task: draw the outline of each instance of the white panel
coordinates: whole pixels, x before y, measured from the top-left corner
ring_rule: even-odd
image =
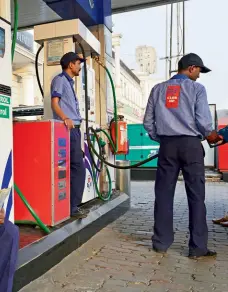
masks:
[[[80,43],[81,41],[85,50],[88,54],[89,55],[94,52],[95,53],[100,54],[100,44],[98,40],[96,38],[79,19],[73,19],[75,20],[70,20],[51,23],[49,24],[45,24],[39,25],[34,27],[34,40],[40,43],[44,41],[59,38],[67,38],[72,37],[74,36]]]
[[[13,181],[12,158],[12,102],[11,97],[0,94],[1,96],[0,104],[1,108],[0,115],[0,133],[4,133],[1,140],[0,163],[0,188],[4,188],[13,187]],[[11,26],[2,20],[0,18],[0,27],[5,30],[5,53],[2,59],[0,56],[0,68],[2,69],[0,75],[0,84],[7,86],[12,87],[12,75],[11,52]],[[13,220],[13,195],[11,195],[10,200],[5,203],[5,207],[10,213],[10,220],[14,221]]]
[[[207,141],[205,141],[204,140],[203,145],[205,152],[205,160],[204,160],[206,168],[207,167],[215,167],[215,148],[210,148]],[[216,122],[216,105],[210,105],[210,109],[213,121],[213,127],[215,130]]]

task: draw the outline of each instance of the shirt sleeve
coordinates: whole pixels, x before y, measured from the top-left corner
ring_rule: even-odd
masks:
[[[148,133],[150,138],[155,141],[159,142],[159,137],[157,136],[157,132],[155,118],[155,113],[154,94],[154,88],[153,88],[150,94],[147,105],[145,113],[144,118],[143,124],[145,129]]]
[[[51,85],[51,98],[57,97],[61,99],[63,92],[63,78],[62,78],[59,76],[58,76],[54,78]]]
[[[196,124],[199,131],[202,135],[204,138],[208,136],[213,129],[213,123],[211,114],[207,98],[207,95],[205,87],[201,85],[197,90],[196,98],[195,115]]]

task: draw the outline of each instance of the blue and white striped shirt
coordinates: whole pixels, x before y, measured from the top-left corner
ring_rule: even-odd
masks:
[[[51,96],[52,98],[57,97],[60,99],[59,104],[60,107],[64,113],[67,117],[74,121],[75,125],[79,125],[80,124],[82,119],[80,113],[79,107],[79,103],[74,89],[74,82],[73,80],[67,73],[63,71],[63,72],[55,77],[52,82],[51,87]],[[59,120],[60,118],[58,117],[54,111],[53,112],[53,118]]]
[[[152,89],[148,102],[144,118],[144,127],[151,138],[156,141],[159,141],[159,136],[198,136],[201,138],[206,138],[213,129],[213,123],[211,114],[207,99],[205,87],[199,83],[192,81],[186,76],[181,74],[177,74],[168,81],[158,84]],[[180,90],[178,105],[174,108],[167,106],[167,91],[168,87],[173,85],[178,87]]]

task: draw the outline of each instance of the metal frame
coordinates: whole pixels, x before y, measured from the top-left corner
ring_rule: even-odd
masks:
[[[54,154],[55,147],[54,149],[54,133],[54,123],[55,122],[51,121],[51,180],[52,188],[51,186],[52,191],[51,196],[51,208],[52,208],[51,212],[52,216],[51,220],[52,222],[52,226],[53,226],[57,225],[55,223],[54,217],[55,219],[55,173],[54,156],[55,152]]]
[[[149,1],[145,3],[137,4],[125,7],[115,8],[112,9],[112,13],[114,14],[128,12],[136,10],[144,9],[159,6],[166,5],[174,3],[183,2],[183,0],[155,0],[156,1],[152,1],[154,2]],[[188,0],[184,0],[185,1],[190,1]],[[121,0],[123,1],[125,0]]]

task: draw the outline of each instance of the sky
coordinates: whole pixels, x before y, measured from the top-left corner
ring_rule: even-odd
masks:
[[[186,53],[192,52],[198,54],[203,60],[206,66],[213,71],[207,74],[202,74],[199,80],[206,88],[208,96],[208,102],[216,105],[218,109],[228,109],[228,97],[227,90],[228,78],[227,74],[228,58],[228,42],[227,35],[228,19],[227,15],[228,7],[228,0],[191,0],[186,2]],[[158,71],[155,76],[157,78],[165,78],[165,61],[158,59],[166,56],[166,9],[164,5],[159,7],[146,9],[120,14],[113,15],[113,24],[114,22],[113,33],[122,33],[121,46],[121,59],[132,69],[136,69],[135,54],[135,50],[137,46],[143,45],[152,46],[156,49],[157,55],[157,59]],[[174,33],[173,43],[175,55],[176,42],[176,38]],[[177,30],[174,26],[174,32]]]

